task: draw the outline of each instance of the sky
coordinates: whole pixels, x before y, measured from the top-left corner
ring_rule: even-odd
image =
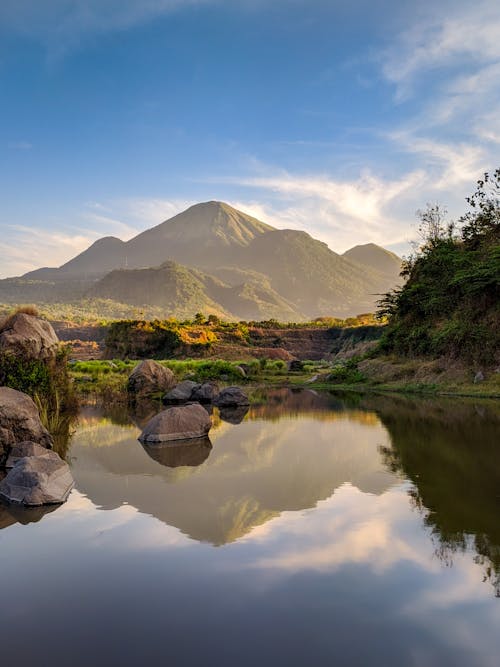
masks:
[[[41,266],[59,266],[102,236],[113,235],[125,240],[195,203],[214,199],[225,201],[277,227],[303,229],[339,253],[358,243],[375,242],[403,254],[416,234],[416,211],[438,202],[456,219],[466,210],[465,197],[472,193],[482,173],[499,167],[500,121],[500,3],[493,1],[336,0],[0,0],[0,277],[18,275]]]

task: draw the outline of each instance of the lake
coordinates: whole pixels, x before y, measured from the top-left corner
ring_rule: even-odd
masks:
[[[130,416],[123,407],[84,408],[65,452],[77,484],[65,506],[29,511],[0,506],[0,567],[2,660],[5,665],[252,665],[498,666],[500,649],[500,405],[489,401],[366,396],[342,397],[305,390],[278,389],[260,393],[248,413],[216,414],[209,441],[187,446],[145,448],[136,440],[150,407]]]

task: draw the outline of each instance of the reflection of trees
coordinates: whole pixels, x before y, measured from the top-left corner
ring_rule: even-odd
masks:
[[[436,553],[445,564],[453,563],[453,555],[472,547],[476,553],[475,561],[484,567],[485,580],[489,580],[495,588],[496,595],[500,597],[500,448],[498,440],[500,413],[498,405],[486,402],[478,404],[470,401],[404,401],[379,398],[378,414],[391,435],[392,446],[382,450],[386,463],[392,471],[404,473],[414,484],[411,494],[416,507],[421,511],[438,542]]]

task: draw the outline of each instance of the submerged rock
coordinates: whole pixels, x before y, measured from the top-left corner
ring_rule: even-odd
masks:
[[[128,392],[137,396],[146,396],[154,393],[167,391],[174,387],[176,382],[175,376],[172,371],[154,360],[149,359],[143,361],[136,366],[129,377],[127,387]]]
[[[190,400],[192,395],[193,391],[198,389],[202,386],[200,384],[190,380],[185,380],[179,384],[170,391],[162,398],[165,403],[169,403],[176,404],[186,402]]]
[[[28,395],[7,387],[0,387],[0,465],[4,462],[11,447],[17,442],[30,441],[37,443],[46,448],[52,448],[52,438],[41,422],[36,405]]]
[[[193,389],[189,400],[196,401],[202,403],[209,403],[213,402],[218,395],[219,391],[217,384],[211,382],[207,382]]]
[[[54,451],[46,451],[43,455],[25,457],[19,460],[0,483],[0,498],[8,502],[28,506],[37,506],[49,504],[59,504],[65,502],[74,485],[74,481],[68,465]]]
[[[161,412],[151,419],[145,427],[139,438],[142,443],[158,443],[179,440],[194,439],[206,436],[212,425],[211,419],[207,412],[199,403],[182,406],[171,407]]]
[[[225,407],[248,406],[250,403],[248,398],[238,386],[232,386],[223,389],[219,394],[214,401],[215,405],[221,408]]]
[[[45,360],[52,359],[56,356],[59,345],[59,340],[51,324],[35,316],[20,312],[9,318],[0,332],[0,352],[22,357],[26,359]]]

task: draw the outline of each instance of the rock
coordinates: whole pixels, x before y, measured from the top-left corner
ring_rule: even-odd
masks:
[[[212,447],[211,443],[208,437],[191,440],[174,441],[166,444],[143,444],[143,448],[152,459],[164,466],[173,468],[186,466],[193,467],[201,465],[208,457],[211,451]]]
[[[0,353],[11,354],[32,360],[47,360],[52,359],[56,356],[59,345],[59,340],[51,324],[35,316],[24,313],[17,313],[8,319],[0,332]]]
[[[163,392],[168,391],[174,387],[176,383],[175,376],[171,370],[153,360],[149,359],[143,361],[136,366],[129,377],[127,387],[128,392],[137,396],[143,396],[150,395],[156,392]]]
[[[171,407],[161,412],[151,419],[145,427],[139,438],[141,443],[159,443],[178,440],[191,439],[205,437],[208,433],[211,427],[212,423],[211,419],[206,410],[198,403],[194,403],[184,406]]]
[[[27,457],[44,455],[48,450],[40,444],[30,441],[25,441],[14,444],[11,449],[6,464],[5,468],[12,468],[20,459]]]
[[[162,400],[166,403],[171,403],[176,404],[186,402],[191,400],[191,396],[194,390],[199,388],[202,386],[200,384],[189,380],[185,380],[179,384],[165,395]]]
[[[52,448],[53,441],[50,435],[41,422],[36,405],[30,397],[23,393],[7,387],[0,387],[0,465],[3,463],[12,445],[19,442],[30,441],[37,443],[46,448]]]
[[[236,407],[226,407],[220,408],[219,415],[222,420],[231,424],[236,425],[241,423],[245,417],[249,410],[249,405],[241,405]]]
[[[214,401],[214,404],[219,407],[228,407],[245,406],[250,404],[248,398],[238,386],[232,386],[223,389],[219,394]]]
[[[219,392],[218,386],[214,383],[208,382],[194,388],[190,396],[190,400],[195,401],[202,403],[211,403],[217,396]]]
[[[74,484],[73,478],[68,465],[54,451],[46,451],[43,455],[26,457],[19,460],[0,483],[0,497],[7,502],[31,506],[37,506],[49,504],[59,504],[65,502]]]
[[[475,375],[474,380],[474,384],[475,384],[483,382],[485,378],[483,373],[480,371],[478,371]]]

